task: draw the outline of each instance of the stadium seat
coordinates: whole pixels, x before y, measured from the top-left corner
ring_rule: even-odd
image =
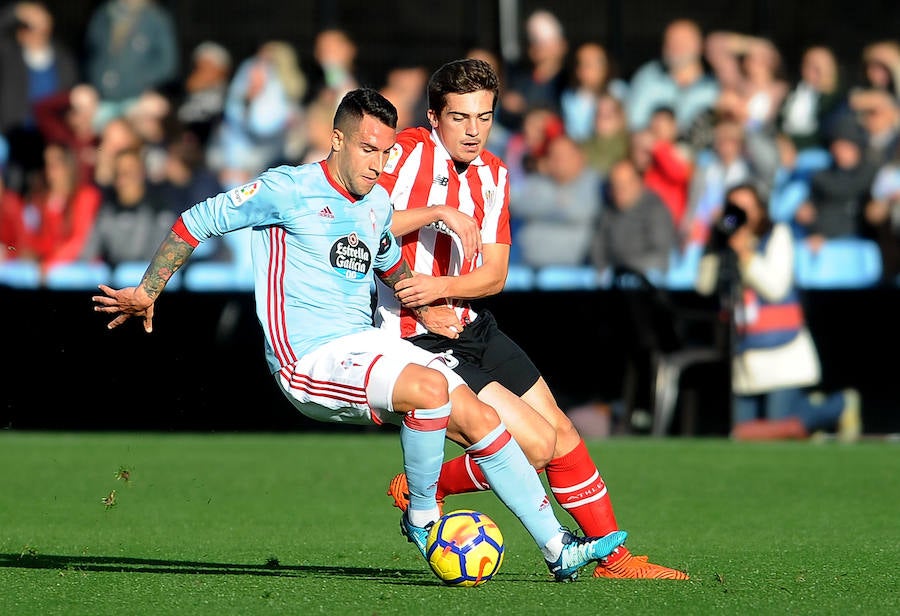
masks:
[[[870,287],[879,284],[882,274],[882,261],[879,246],[872,240],[846,237],[826,240],[818,252],[812,252],[804,241],[795,242],[795,274],[798,287],[806,289],[849,289]]]
[[[135,286],[139,284],[148,265],[147,261],[128,261],[116,265],[113,269],[111,286],[118,288]],[[182,272],[178,271],[170,280],[165,287],[167,291],[176,290],[181,286]]]
[[[41,282],[41,273],[39,265],[33,261],[21,260],[11,260],[0,263],[0,285],[23,289],[39,289]]]
[[[538,269],[535,275],[535,289],[543,291],[595,290],[601,287],[601,277],[593,266],[545,266]]]
[[[809,147],[811,148],[800,149],[797,153],[794,169],[795,174],[808,178],[813,174],[828,167],[832,163],[832,158],[830,153],[827,149],[819,147]]]
[[[252,272],[249,268],[243,267],[231,262],[201,262],[187,265],[183,275],[183,289],[190,291],[207,292],[252,291],[254,284]]]
[[[112,269],[108,264],[97,262],[86,263],[78,262],[55,265],[47,271],[45,279],[45,285],[48,289],[59,290],[95,290],[99,284],[112,284]]]
[[[698,242],[691,242],[682,250],[674,249],[670,258],[669,267],[661,283],[666,288],[670,290],[693,290],[698,272],[700,260],[703,254],[704,246]]]
[[[533,289],[535,275],[533,268],[523,265],[511,264],[508,269],[508,273],[504,287],[504,291],[529,291]]]

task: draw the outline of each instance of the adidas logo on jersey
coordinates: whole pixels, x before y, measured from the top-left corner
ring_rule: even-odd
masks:
[[[326,206],[326,207],[319,211],[319,216],[325,218],[334,219],[335,217],[333,213],[330,209],[330,208]]]
[[[449,178],[444,176],[440,176],[435,177],[432,184],[436,184],[445,187],[447,186],[449,182]]]

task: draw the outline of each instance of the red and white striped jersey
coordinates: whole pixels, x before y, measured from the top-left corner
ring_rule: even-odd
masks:
[[[508,168],[500,158],[485,150],[461,173],[457,173],[450,155],[435,132],[416,127],[401,130],[379,182],[388,191],[395,211],[442,204],[452,206],[476,219],[480,225],[482,244],[499,243],[510,244]],[[415,271],[435,276],[453,276],[464,274],[462,252],[458,237],[429,226],[400,237],[403,255]],[[428,331],[415,319],[411,310],[401,308],[392,291],[378,281],[378,306],[375,317],[376,326],[392,329],[404,338]],[[464,321],[474,319],[476,315],[468,302],[457,301],[455,305],[458,317]]]

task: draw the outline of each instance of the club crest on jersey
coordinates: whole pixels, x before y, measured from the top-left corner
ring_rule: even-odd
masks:
[[[485,212],[489,212],[493,209],[496,204],[496,191],[493,189],[489,189],[483,192],[484,204],[484,208]]]
[[[394,171],[399,160],[402,154],[402,146],[396,142],[395,144],[391,149],[386,163],[382,172],[391,173]]]
[[[372,265],[372,254],[369,248],[362,242],[357,234],[353,232],[347,236],[339,239],[333,244],[330,253],[330,262],[333,268],[344,277],[351,280],[360,280],[366,276]]]
[[[254,196],[258,191],[260,187],[260,182],[257,180],[232,189],[229,194],[230,199],[235,206],[239,206]]]

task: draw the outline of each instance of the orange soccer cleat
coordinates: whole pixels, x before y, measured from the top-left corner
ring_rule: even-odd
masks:
[[[679,580],[689,580],[689,576],[682,571],[648,562],[648,557],[644,555],[636,556],[628,552],[610,565],[598,564],[593,573],[593,577],[598,578],[629,579],[656,579]]]
[[[405,512],[408,508],[409,504],[409,490],[406,475],[402,473],[397,475],[391,480],[387,494],[393,498],[394,502],[394,506]],[[443,514],[444,499],[438,498],[437,502],[441,515]]]

